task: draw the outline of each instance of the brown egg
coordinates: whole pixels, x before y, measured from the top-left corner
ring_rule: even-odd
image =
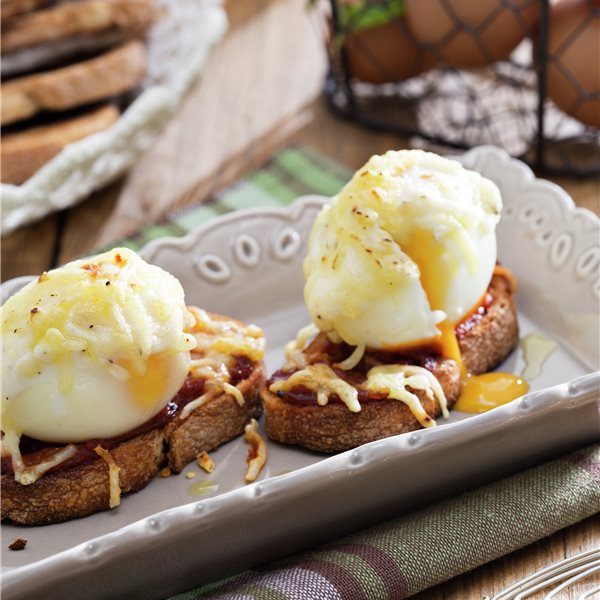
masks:
[[[595,127],[600,127],[600,2],[592,0],[562,0],[551,7],[550,22],[548,39],[547,94],[564,111],[579,120]]]
[[[403,80],[417,75],[435,66],[435,59],[416,44],[412,35],[406,24],[405,19],[396,19],[386,24],[349,33],[345,36],[344,45],[348,60],[348,69],[351,77],[367,82],[378,84]]]
[[[440,61],[456,67],[481,67],[496,61],[505,59],[531,31],[539,15],[541,0],[406,0],[407,12],[406,18],[416,40],[430,49]]]

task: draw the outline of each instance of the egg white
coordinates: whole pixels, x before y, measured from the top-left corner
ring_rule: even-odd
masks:
[[[2,308],[3,333],[2,396],[2,429],[48,442],[65,443],[119,436],[141,425],[160,411],[181,387],[189,371],[190,353],[196,342],[185,330],[193,320],[185,306],[183,289],[176,279],[161,269],[146,263],[131,250],[117,249],[98,256],[74,262],[44,274],[8,300]]]
[[[372,158],[317,217],[309,238],[304,268],[306,279],[304,295],[311,318],[322,331],[336,331],[343,340],[352,345],[363,344],[372,349],[392,349],[428,341],[441,335],[438,326],[441,322],[457,323],[480,302],[488,287],[496,261],[495,226],[499,219],[502,205],[499,190],[492,182],[462,167],[459,163],[423,151],[399,151]]]

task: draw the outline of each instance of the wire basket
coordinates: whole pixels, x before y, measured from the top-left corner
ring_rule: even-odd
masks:
[[[434,5],[443,12],[446,30],[437,40],[419,41],[407,23],[413,1],[407,0],[406,15],[389,19],[390,8],[404,5],[398,0],[362,0],[363,10],[371,10],[378,4],[387,15],[385,25],[361,30],[353,29],[363,16],[358,9],[349,16],[343,12],[353,3],[346,0],[331,0],[331,36],[328,44],[330,59],[325,85],[325,96],[336,113],[371,128],[420,138],[428,145],[463,149],[482,144],[492,144],[503,148],[539,172],[578,176],[600,176],[600,130],[573,117],[585,106],[588,120],[591,111],[597,110],[600,121],[600,90],[586,91],[578,79],[564,64],[580,34],[600,20],[600,4],[596,2],[590,11],[559,46],[549,44],[550,0],[494,0],[495,7],[474,27],[465,24],[456,13],[454,0],[420,0],[427,11]],[[490,42],[491,24],[510,17],[509,27],[523,40],[514,49],[496,48]],[[567,104],[562,101],[562,111],[548,96],[549,73],[552,86],[559,77],[568,89]],[[394,60],[390,52],[384,53],[376,46],[387,36],[393,39],[403,60]],[[457,65],[451,50],[460,40],[467,45],[466,57]],[[597,70],[600,53],[596,43],[596,53],[585,55],[592,68]],[[534,11],[535,23],[522,17],[526,10]]]

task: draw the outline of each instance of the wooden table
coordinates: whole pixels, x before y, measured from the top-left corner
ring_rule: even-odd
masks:
[[[210,193],[257,167],[277,149],[292,142],[308,144],[356,170],[372,154],[409,145],[409,141],[392,134],[374,133],[334,117],[325,106],[321,91],[326,64],[322,20],[306,11],[306,0],[231,0],[227,6],[231,26],[226,37],[213,53],[207,65],[203,79],[189,95],[182,109],[157,142],[125,177],[93,195],[78,206],[16,231],[2,240],[2,279],[37,273],[130,234],[173,208],[201,201]],[[455,599],[479,599],[553,562],[600,545],[600,516],[596,516],[528,547],[416,596],[420,600]],[[561,178],[554,180],[570,193],[578,205],[600,212],[600,181]],[[575,588],[569,597],[575,598],[584,588]]]

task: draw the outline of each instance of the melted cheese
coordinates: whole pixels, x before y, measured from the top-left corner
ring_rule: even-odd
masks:
[[[23,461],[19,447],[20,437],[14,430],[6,432],[2,440],[2,456],[10,455],[12,460],[12,464],[15,480],[22,485],[30,485],[36,481],[49,470],[66,460],[75,454],[77,448],[71,444],[64,447],[52,455],[52,457],[38,464],[26,467]]]
[[[196,342],[196,347],[192,353],[190,371],[193,377],[201,377],[206,380],[204,393],[186,405],[180,413],[180,418],[185,419],[196,409],[223,392],[234,397],[241,407],[245,401],[240,389],[230,384],[230,370],[235,366],[235,356],[244,356],[255,362],[259,362],[264,358],[265,341],[263,331],[253,325],[244,326],[235,321],[214,319],[205,311],[196,307],[188,307],[196,321],[191,330]]]
[[[412,365],[382,365],[371,369],[368,373],[367,380],[363,387],[371,392],[386,393],[388,398],[404,402],[423,427],[435,426],[436,422],[426,413],[417,395],[411,392],[407,388],[424,391],[429,398],[435,399],[439,402],[444,418],[448,417],[446,397],[440,384],[433,374],[425,368]]]
[[[114,508],[120,504],[121,492],[119,477],[120,467],[117,465],[109,451],[99,445],[94,448],[94,451],[107,463],[109,470],[109,489],[110,491],[109,504],[110,509]]]
[[[319,332],[319,329],[312,323],[299,330],[295,339],[285,343],[284,352],[287,361],[287,365],[283,369],[289,368],[302,369],[307,366],[306,358],[302,351],[310,339]]]
[[[258,431],[258,422],[254,419],[253,419],[245,426],[244,433],[245,441],[251,445],[251,447],[248,453],[247,468],[245,475],[245,481],[248,483],[255,481],[266,462],[267,456],[266,445],[264,440]]]
[[[244,356],[255,362],[259,362],[264,358],[265,342],[263,331],[254,325],[245,326],[235,321],[214,319],[205,311],[196,307],[189,307],[190,312],[195,316],[196,322],[191,329],[196,341],[196,351],[206,354],[223,354],[231,356]]]
[[[188,403],[182,410],[179,416],[182,420],[187,418],[193,411],[203,405],[207,402],[215,397],[217,395],[212,391],[203,394],[199,397]]]
[[[304,349],[308,341],[320,331],[317,326],[312,323],[300,329],[297,334],[296,339],[286,343],[284,350],[285,355],[288,360],[291,360],[292,355],[295,351],[299,351]]]
[[[341,369],[346,370],[350,370],[357,366],[361,360],[364,354],[366,349],[364,344],[358,344],[355,348],[351,355],[341,362],[336,364],[335,366]]]
[[[360,412],[361,408],[358,399],[358,393],[356,389],[338,376],[328,365],[322,364],[311,365],[300,371],[295,372],[287,379],[274,382],[269,388],[273,393],[290,391],[299,386],[303,386],[310,390],[316,392],[318,405],[323,406],[328,404],[330,396],[337,395],[350,411],[355,412]]]
[[[372,368],[368,373],[367,380],[359,387],[370,392],[383,393],[389,398],[404,402],[423,427],[428,427],[436,424],[423,408],[418,396],[407,389],[422,390],[429,398],[438,400],[444,417],[448,417],[447,401],[441,385],[432,373],[426,369],[412,365],[383,365]],[[317,393],[317,404],[321,406],[327,405],[332,395],[337,395],[352,412],[361,412],[357,389],[342,379],[326,364],[315,364],[294,373],[287,379],[274,382],[269,389],[273,393],[290,391],[301,386]]]

